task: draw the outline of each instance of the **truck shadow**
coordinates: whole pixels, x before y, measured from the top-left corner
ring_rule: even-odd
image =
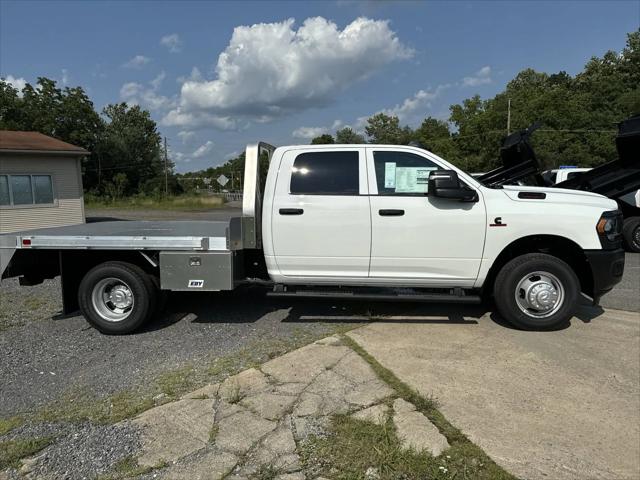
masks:
[[[476,325],[479,319],[489,311],[482,305],[463,305],[366,301],[337,299],[274,298],[266,296],[265,290],[258,288],[247,288],[228,292],[204,293],[180,292],[172,292],[168,294],[166,305],[142,331],[151,331],[164,328],[181,321],[196,323],[254,323],[267,316],[273,315],[279,322],[292,323],[356,323],[387,322],[443,325],[460,324]]]
[[[234,324],[239,323],[255,323],[266,317],[272,316],[272,320],[287,323],[332,323],[337,324],[370,323],[392,323],[446,325],[477,325],[484,315],[498,325],[510,329],[516,329],[494,311],[491,305],[474,305],[361,301],[355,300],[334,299],[276,298],[266,296],[266,290],[256,287],[251,287],[227,292],[198,293],[188,292],[170,292],[164,307],[142,331],[151,331],[163,329],[178,322],[185,321],[197,324],[218,323]],[[587,323],[603,314],[604,310],[600,306],[593,307],[585,301],[572,321],[578,320]],[[570,327],[569,321],[558,330]]]

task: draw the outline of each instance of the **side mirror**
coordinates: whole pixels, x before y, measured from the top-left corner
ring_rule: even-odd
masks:
[[[479,199],[476,191],[467,187],[461,185],[457,172],[450,170],[435,170],[430,172],[428,183],[428,195],[439,198],[448,199],[453,199],[465,202],[477,202]]]

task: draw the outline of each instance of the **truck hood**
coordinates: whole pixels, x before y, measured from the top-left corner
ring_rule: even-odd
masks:
[[[602,195],[584,191],[547,187],[524,186],[512,185],[505,185],[503,188],[504,193],[511,199],[515,201],[552,203],[557,204],[590,206],[606,210],[616,210],[618,207],[616,202]],[[547,194],[544,199],[522,199],[518,197],[520,192],[535,192]]]

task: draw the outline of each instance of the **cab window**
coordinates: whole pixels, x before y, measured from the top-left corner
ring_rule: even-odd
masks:
[[[290,188],[290,194],[329,195],[359,195],[359,153],[355,151],[309,152],[300,154],[295,158],[292,168]]]
[[[374,151],[373,154],[377,186],[379,195],[423,195],[427,193],[428,189],[428,180],[430,172],[439,168],[437,164],[422,156],[408,152],[394,151]]]

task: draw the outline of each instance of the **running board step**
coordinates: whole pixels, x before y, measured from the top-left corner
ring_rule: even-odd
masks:
[[[439,289],[438,293],[433,291],[426,292],[415,289],[402,288],[398,289],[370,289],[366,288],[352,289],[319,289],[297,288],[280,285],[276,285],[273,291],[267,293],[267,296],[276,297],[319,298],[325,298],[353,300],[403,301],[412,302],[451,303],[478,304],[482,301],[479,295],[470,294],[461,288],[447,289]]]

